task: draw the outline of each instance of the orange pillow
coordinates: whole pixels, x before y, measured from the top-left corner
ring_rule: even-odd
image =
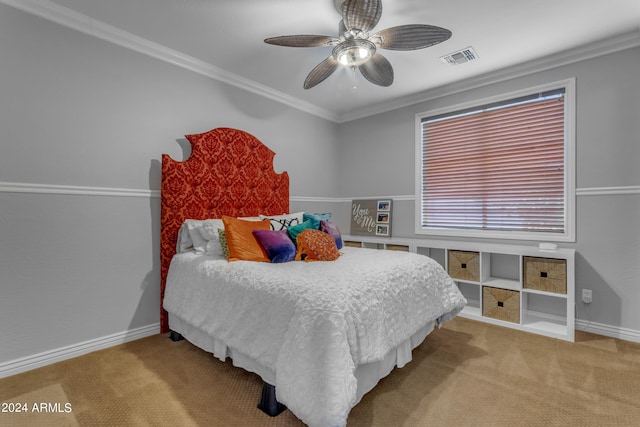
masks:
[[[229,251],[228,261],[234,261],[243,260],[250,261],[271,262],[265,252],[252,233],[253,230],[270,230],[270,220],[258,221],[251,221],[243,220],[223,215],[222,219],[224,226],[225,234]]]
[[[335,241],[333,237],[327,233],[316,229],[305,229],[296,237],[297,247],[297,252],[295,260],[314,261],[332,261],[337,259],[340,255]]]

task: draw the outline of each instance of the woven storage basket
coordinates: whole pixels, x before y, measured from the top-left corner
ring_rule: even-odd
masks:
[[[409,252],[409,247],[405,245],[401,245],[387,244],[386,247],[387,250],[401,251],[405,252]]]
[[[557,259],[530,257],[523,257],[523,264],[524,288],[563,294],[567,294],[566,265],[566,260],[562,259]]]
[[[357,241],[343,241],[343,245],[345,246],[352,247],[356,247],[360,248],[362,247],[362,243]]]
[[[520,296],[518,291],[507,290],[503,289],[484,286],[483,289],[482,314],[487,317],[516,323],[520,323]]]
[[[480,282],[480,262],[479,260],[480,256],[478,252],[449,250],[448,253],[448,273],[452,278],[462,280]]]

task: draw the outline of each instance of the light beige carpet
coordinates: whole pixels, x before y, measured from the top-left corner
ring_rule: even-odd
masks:
[[[585,333],[578,332],[575,344],[459,318],[430,335],[414,352],[414,360],[404,368],[395,370],[387,377],[352,410],[348,422],[351,426],[640,426],[640,345]],[[256,409],[262,385],[260,377],[219,361],[186,341],[172,342],[164,335],[157,335],[0,380],[0,402],[26,403],[29,408],[34,404],[59,404],[60,412],[0,413],[0,426],[299,426],[301,422],[288,410],[274,419]],[[64,412],[67,403],[72,411]]]

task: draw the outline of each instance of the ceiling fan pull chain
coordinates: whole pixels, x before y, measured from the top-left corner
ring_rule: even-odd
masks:
[[[353,89],[355,90],[357,88],[356,71],[356,67],[351,67],[351,68],[353,75]]]

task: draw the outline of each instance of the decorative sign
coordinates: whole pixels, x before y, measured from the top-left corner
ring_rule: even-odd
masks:
[[[351,225],[350,234],[356,235],[391,237],[392,199],[363,199],[352,201],[351,214]]]

